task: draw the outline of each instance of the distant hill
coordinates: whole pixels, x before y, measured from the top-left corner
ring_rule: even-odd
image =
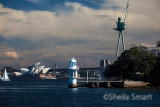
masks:
[[[12,73],[16,71],[17,71],[17,69],[10,67],[5,67],[0,70],[1,71],[0,74],[2,74],[4,72],[5,68],[8,73]]]

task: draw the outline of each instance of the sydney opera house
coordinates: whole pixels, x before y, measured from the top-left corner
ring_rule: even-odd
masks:
[[[22,68],[18,71],[20,72],[14,72],[16,76],[16,78],[41,78],[52,77],[51,74],[50,76],[48,72],[50,68],[45,68],[44,64],[43,66],[38,66],[42,63],[41,62],[37,62],[39,63],[34,64],[31,66],[27,68]]]

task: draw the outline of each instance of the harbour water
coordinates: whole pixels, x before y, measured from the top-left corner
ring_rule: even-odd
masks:
[[[50,80],[30,79],[15,79],[8,82],[1,82],[0,85],[0,107],[17,107],[15,106],[22,107],[36,107],[34,106],[42,107],[46,106],[47,107],[49,106],[54,107],[125,107],[123,106],[136,107],[144,106],[147,107],[160,107],[160,92],[159,90],[139,89],[127,89],[107,88],[93,88],[93,89],[85,87],[75,88],[68,88],[68,80]],[[137,95],[152,95],[152,99],[148,99],[144,100],[140,99],[115,99],[115,96],[127,96],[131,97],[132,94]],[[113,98],[109,97],[105,96],[106,95],[112,95]]]

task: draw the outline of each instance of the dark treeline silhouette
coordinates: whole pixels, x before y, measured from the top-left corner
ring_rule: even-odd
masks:
[[[148,50],[146,47],[142,46],[140,46],[132,45],[130,49],[129,50],[125,50],[118,58],[118,60],[113,63],[113,64],[109,66],[109,69],[105,72],[105,76],[107,77],[114,76],[120,76],[124,78],[125,79],[137,80],[150,82],[151,84],[155,86],[155,87],[160,86],[160,52],[157,56],[154,52]]]

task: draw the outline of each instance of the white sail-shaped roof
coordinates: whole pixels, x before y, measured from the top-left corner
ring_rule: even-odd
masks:
[[[34,74],[38,74],[38,69],[36,69],[36,72],[35,70]]]
[[[21,68],[20,70],[21,70],[22,75],[29,75],[30,74],[29,69],[25,68]]]
[[[24,71],[28,71],[30,70],[26,68],[22,68],[19,70]]]
[[[34,74],[38,74],[42,71],[45,66],[41,66],[37,68]]]
[[[45,65],[39,67],[39,66],[41,62],[39,62],[37,63],[32,65],[29,69],[25,68],[21,68],[20,70],[21,70],[22,75],[30,75],[39,74],[40,72],[45,73],[47,73],[50,68],[45,68],[44,69]]]
[[[40,66],[38,69],[38,73],[39,73],[43,70],[45,66]]]
[[[31,66],[30,71],[29,69],[30,74],[35,74],[35,72],[40,64],[42,62],[39,62]]]
[[[15,72],[13,73],[17,76],[21,76],[23,74],[19,72]]]
[[[43,73],[45,73],[46,74],[50,68],[44,68],[42,72]]]
[[[35,64],[33,65],[29,68],[29,74],[32,74],[34,69],[35,69]]]

